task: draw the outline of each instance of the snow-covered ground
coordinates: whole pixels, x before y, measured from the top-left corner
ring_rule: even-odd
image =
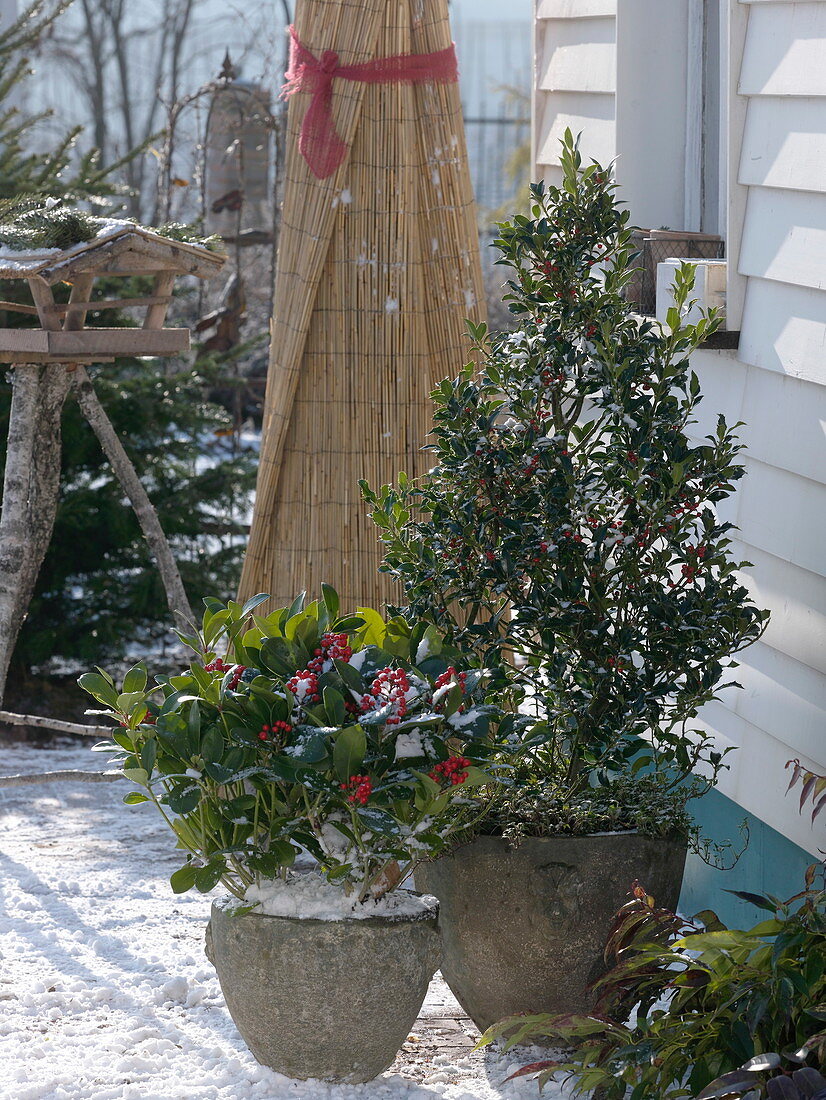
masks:
[[[0,1099],[7,1100],[297,1100],[536,1100],[538,1086],[527,1078],[501,1084],[519,1066],[543,1055],[530,1051],[501,1058],[493,1052],[471,1054],[471,1038],[464,1049],[462,1029],[452,1034],[449,1052],[438,1054],[414,1032],[392,1069],[363,1087],[292,1081],[257,1064],[237,1034],[225,1006],[215,973],[203,952],[203,936],[211,900],[196,893],[174,896],[167,879],[180,863],[168,829],[148,805],[122,806],[128,783],[62,782],[0,789]],[[71,769],[106,770],[106,757],[72,741],[42,748],[26,745],[0,746],[0,775]],[[461,1013],[446,986],[438,977],[432,984],[421,1017],[433,1021]],[[552,1084],[543,1089],[542,1100],[561,1100],[570,1093]]]

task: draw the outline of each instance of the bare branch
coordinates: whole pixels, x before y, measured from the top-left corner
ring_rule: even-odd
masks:
[[[93,726],[70,722],[50,717],[15,713],[10,711],[0,710],[0,724],[49,729],[81,736],[97,738],[111,736],[112,726]]]
[[[0,788],[33,785],[63,781],[75,781],[99,783],[108,783],[122,780],[126,777],[120,772],[113,771],[101,772],[88,772],[76,770],[64,770],[35,774],[17,775],[0,777]]]

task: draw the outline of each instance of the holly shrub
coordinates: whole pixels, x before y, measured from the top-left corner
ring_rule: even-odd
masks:
[[[519,321],[517,332],[490,334],[484,324],[468,324],[481,366],[470,365],[434,390],[433,469],[415,482],[400,474],[397,486],[361,487],[384,544],[383,569],[403,582],[410,617],[434,623],[451,642],[472,650],[507,683],[508,705],[532,709],[537,749],[528,768],[556,786],[563,799],[636,768],[663,769],[677,781],[705,759],[714,775],[722,760],[705,734],[691,725],[699,709],[723,689],[733,654],[759,637],[767,616],[750,601],[731,551],[731,526],[716,513],[743,474],[736,429],[719,416],[714,432],[699,441],[691,436],[701,389],[688,357],[720,323],[713,310],[696,324],[686,324],[694,273],[689,264],[676,276],[675,303],[664,325],[635,315],[624,294],[632,260],[627,212],[619,206],[610,172],[594,163],[585,167],[570,132],[562,146],[563,186],[532,185],[532,213],[499,225],[500,263],[511,269],[506,300]]]

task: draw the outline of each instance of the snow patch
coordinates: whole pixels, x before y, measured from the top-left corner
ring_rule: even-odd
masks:
[[[396,919],[421,919],[438,911],[438,901],[430,895],[416,895],[404,890],[389,893],[380,899],[359,903],[355,895],[347,896],[342,889],[331,884],[319,874],[310,872],[296,874],[291,872],[286,879],[268,880],[248,887],[243,904],[256,906],[255,912],[268,916],[335,921],[381,917]],[[225,904],[231,907],[238,904],[229,899]]]

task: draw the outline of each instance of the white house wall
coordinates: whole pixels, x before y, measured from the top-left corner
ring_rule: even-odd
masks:
[[[559,140],[567,128],[582,135],[582,153],[603,163],[610,162],[615,156],[616,0],[538,0],[535,12],[535,76],[533,106],[533,160],[536,167],[534,175],[550,184],[558,184],[562,178],[559,163]]]
[[[755,567],[744,575],[758,602],[773,614],[763,640],[744,653],[736,675],[743,687],[704,711],[703,718],[724,744],[739,747],[719,789],[791,840],[816,855],[818,840],[795,800],[785,797],[784,763],[795,756],[811,767],[826,769],[826,171],[826,0],[798,3],[787,0],[732,0],[732,20],[747,19],[740,58],[735,48],[732,55],[737,96],[731,107],[732,149],[739,152],[732,183],[741,193],[742,229],[730,239],[729,265],[744,280],[739,352],[699,352],[693,360],[706,392],[701,431],[717,408],[733,420],[744,420],[746,478],[723,514],[739,525],[735,551]]]
[[[735,746],[719,790],[792,841],[815,855],[821,842],[794,800],[785,796],[785,761],[796,756],[810,767],[826,770],[826,0],[727,0],[726,18],[728,110],[727,165],[720,174],[728,194],[729,320],[741,332],[738,352],[700,351],[693,360],[706,396],[699,409],[698,438],[712,428],[719,410],[732,422],[743,420],[746,476],[721,515],[737,524],[733,552],[755,566],[743,574],[758,603],[773,614],[763,639],[740,656],[734,675],[743,686],[704,710],[701,718],[723,747]],[[605,65],[605,28],[613,22],[618,51],[616,92],[583,93],[591,77],[565,69],[565,90],[547,79],[535,92],[535,144],[538,175],[553,173],[554,140],[568,125],[583,132],[583,148],[619,151],[618,180],[637,224],[653,224],[641,213],[639,193],[623,189],[622,163],[632,148],[644,156],[646,140],[653,146],[648,162],[663,191],[673,190],[668,161],[679,163],[679,149],[654,139],[646,103],[636,117],[626,75],[633,70],[633,43],[623,36],[629,13],[680,8],[662,0],[618,0],[618,9],[597,1],[538,0],[536,11],[537,73],[562,71],[553,57],[557,42],[576,43],[580,63]],[[637,52],[638,77],[646,57]],[[600,43],[591,32],[600,25]]]
[[[654,227],[686,228],[686,125],[687,47],[690,0],[535,0],[535,79],[533,133],[535,176],[557,185],[560,181],[559,141],[567,128],[581,136],[582,154],[606,164],[618,157],[616,174],[635,224]]]

